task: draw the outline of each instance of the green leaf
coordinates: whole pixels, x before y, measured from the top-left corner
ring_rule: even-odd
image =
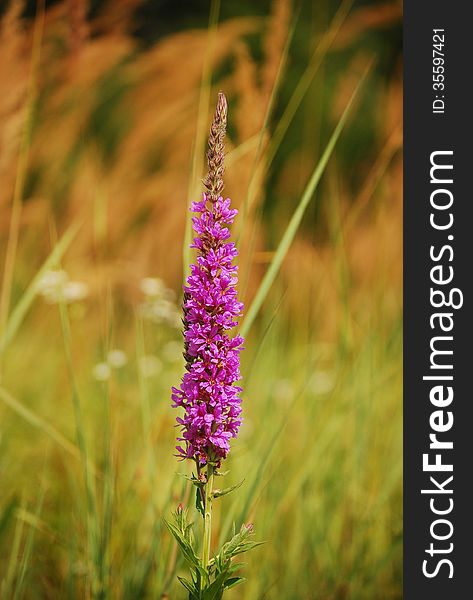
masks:
[[[189,600],[193,600],[195,599],[197,600],[199,596],[199,590],[196,589],[194,585],[183,577],[182,577],[178,575],[177,577],[178,579],[185,588],[189,591],[190,595]]]
[[[195,506],[198,512],[201,514],[202,518],[204,518],[204,511],[205,513],[204,504],[202,499],[201,488],[197,486],[196,491],[196,497]]]
[[[214,472],[214,476],[223,476],[227,475],[230,471],[229,470],[225,471],[218,471],[217,468]]]
[[[14,514],[18,506],[18,501],[16,497],[13,497],[6,506],[3,510],[0,516],[0,539],[2,538],[14,516]]]
[[[179,475],[177,476],[182,477],[187,480],[191,482],[192,482],[196,479],[195,478],[193,473],[190,477],[188,474],[179,472],[176,472],[176,475]]]
[[[242,544],[233,552],[232,556],[236,556],[240,554],[244,553],[252,549],[265,544],[266,543],[265,541],[257,542],[249,541],[243,544]]]
[[[239,577],[231,577],[235,572],[243,567],[245,563],[232,563],[229,558],[223,562],[220,556],[220,560],[215,563],[217,566],[217,571],[215,575],[215,580],[203,591],[202,600],[220,600],[222,597],[225,590],[235,586],[245,581],[245,578]],[[221,570],[219,570],[218,565],[220,566]]]
[[[202,568],[200,559],[196,554],[188,538],[181,529],[168,521],[164,518],[164,522],[169,530],[176,540],[187,563],[192,567],[196,568],[201,574],[205,576],[205,570]],[[188,531],[188,525],[185,530]]]
[[[186,474],[177,472],[177,475],[182,477],[194,484],[195,486],[202,487],[205,485],[205,482],[201,481],[197,478],[195,476],[193,472],[191,476],[190,476]]]
[[[224,590],[224,586],[228,573],[227,568],[221,573],[219,574],[211,585],[204,590],[203,596],[203,600],[221,600]]]
[[[238,483],[232,486],[226,488],[222,490],[216,488],[213,492],[213,497],[216,498],[221,497],[228,494],[237,489],[244,483],[245,479],[243,479]]]
[[[229,589],[247,580],[245,579],[247,578],[239,577],[233,577],[228,579],[227,579],[224,584],[224,589]]]
[[[246,566],[246,563],[240,562],[238,563],[231,561],[227,569],[227,575],[231,575],[237,571],[237,570],[241,569]]]
[[[249,539],[253,534],[253,529],[243,524],[240,530],[229,542],[224,544],[220,554],[224,560],[228,560],[238,555],[248,551],[264,543],[265,542],[255,542]]]

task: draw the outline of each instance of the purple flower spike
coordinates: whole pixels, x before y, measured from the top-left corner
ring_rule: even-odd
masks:
[[[230,439],[236,437],[241,423],[241,401],[239,395],[242,389],[234,384],[241,378],[239,355],[244,340],[241,336],[229,337],[228,332],[238,324],[243,308],[237,297],[237,267],[233,263],[238,253],[234,243],[228,241],[230,234],[228,227],[233,221],[238,211],[230,208],[230,199],[222,198],[224,163],[224,139],[226,126],[227,104],[224,94],[220,93],[216,111],[210,132],[208,158],[209,171],[204,183],[207,191],[200,202],[194,202],[191,209],[196,215],[192,220],[196,235],[190,247],[198,249],[198,256],[184,287],[183,317],[186,370],[180,388],[172,387],[173,407],[184,407],[184,416],[176,419],[183,433],[177,440],[182,443],[176,447],[179,458],[195,460],[199,466],[211,462],[218,463],[227,456],[230,449]]]

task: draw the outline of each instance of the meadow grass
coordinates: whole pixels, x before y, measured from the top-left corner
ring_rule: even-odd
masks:
[[[250,334],[244,372],[249,374],[244,396],[245,425],[228,461],[230,483],[246,479],[237,494],[216,504],[214,537],[228,537],[233,522],[255,522],[259,537],[268,541],[247,566],[244,598],[355,598],[400,597],[401,511],[400,499],[401,453],[399,397],[401,381],[398,365],[401,340],[400,321],[380,333],[375,324],[380,315],[375,313],[349,351],[336,345],[302,344],[274,321],[261,345]],[[28,573],[27,597],[61,597],[67,580],[76,597],[85,597],[88,585],[98,576],[107,587],[106,597],[136,597],[139,588],[146,598],[169,586],[166,575],[172,558],[172,544],[162,527],[160,517],[186,498],[185,484],[175,473],[187,469],[173,460],[174,416],[166,401],[170,384],[180,373],[183,365],[178,361],[169,365],[160,380],[140,383],[131,364],[110,386],[111,451],[105,455],[107,421],[105,392],[83,378],[83,407],[87,445],[97,469],[91,500],[82,485],[81,462],[67,454],[62,445],[14,414],[5,413],[2,447],[4,505],[23,491],[23,506],[34,515],[38,510],[37,490],[43,486],[45,499],[39,518],[48,525],[43,530],[34,520],[25,522],[18,507],[4,528],[2,552],[6,565],[12,552],[16,585],[24,587],[22,571]],[[47,422],[57,424],[73,439],[70,393],[59,393],[57,381],[43,389],[47,374],[56,375],[49,363],[62,364],[59,326],[50,322],[46,327],[58,347],[36,355],[26,383],[10,382]],[[26,346],[40,347],[46,331],[38,326],[38,334],[17,339],[17,352],[26,356]],[[172,597],[183,596],[172,580]],[[81,338],[78,324],[73,325],[73,337]],[[13,546],[7,542],[15,529],[17,541]],[[110,454],[117,473],[110,474]],[[35,542],[34,558],[26,549]],[[102,561],[106,559],[109,577],[105,576]]]
[[[281,33],[265,88],[238,92],[256,99],[260,123],[229,150],[229,193],[244,206],[236,229],[243,252],[240,264],[247,314],[242,326],[247,341],[242,356],[244,424],[228,458],[227,486],[245,479],[238,491],[214,504],[213,544],[222,543],[241,523],[254,522],[258,539],[267,541],[249,555],[244,585],[228,592],[228,599],[360,600],[401,598],[402,571],[401,306],[399,174],[392,163],[401,142],[389,129],[378,161],[366,173],[357,196],[350,198],[337,151],[344,142],[344,125],[364,117],[351,99],[353,85],[318,158],[314,156],[300,195],[279,218],[264,244],[260,237],[271,222],[262,209],[265,181],[297,109],[349,12],[351,2],[344,2],[316,48],[299,84],[279,119],[272,113],[296,20],[289,25],[275,9]],[[175,575],[185,573],[182,561],[163,521],[179,503],[193,507],[192,487],[179,473],[189,473],[189,466],[175,460],[175,411],[170,406],[170,389],[183,374],[180,330],[166,321],[152,322],[143,315],[137,276],[123,286],[122,271],[144,273],[139,260],[129,269],[126,256],[118,256],[132,232],[135,245],[144,231],[148,239],[165,238],[170,227],[176,241],[143,244],[157,266],[152,274],[172,273],[167,282],[179,292],[182,262],[188,264],[185,208],[198,182],[216,52],[223,52],[221,38],[227,36],[230,48],[238,25],[218,26],[219,3],[213,1],[209,25],[200,45],[208,52],[190,87],[196,125],[184,138],[196,142],[178,161],[191,167],[162,220],[148,218],[120,230],[120,216],[107,210],[110,193],[117,192],[132,139],[116,144],[122,157],[107,175],[98,164],[96,141],[89,140],[90,157],[68,166],[69,216],[57,242],[49,224],[41,230],[46,243],[20,228],[20,215],[8,214],[15,260],[7,259],[7,308],[0,339],[2,370],[0,393],[0,596],[10,599],[62,598],[125,599],[186,597]],[[83,302],[47,304],[40,295],[41,281],[47,271],[63,266],[106,281]],[[128,361],[101,382],[93,378],[94,368],[116,347],[125,352]],[[22,182],[28,167],[47,152],[34,136],[26,159],[24,142],[13,170]],[[320,239],[302,231],[310,205],[316,199],[327,225]],[[158,180],[166,195],[176,177],[175,165],[161,164],[171,184]],[[95,169],[103,174],[93,203],[87,193]],[[99,229],[89,214],[96,215],[98,202],[107,216]],[[91,212],[77,201],[78,190],[93,204]],[[44,176],[40,193],[47,194],[50,176]],[[63,117],[75,102],[72,88]],[[123,205],[123,219],[130,218],[130,202]],[[150,356],[155,371],[141,368]],[[137,198],[148,193],[135,182]],[[158,54],[148,56],[149,64],[160,60]],[[167,60],[172,62],[174,49],[169,45]],[[149,93],[143,80],[140,88],[144,97]],[[40,125],[34,131],[45,143]],[[62,221],[59,211],[49,220]],[[17,192],[15,207],[24,201]],[[127,79],[126,62],[119,65]]]

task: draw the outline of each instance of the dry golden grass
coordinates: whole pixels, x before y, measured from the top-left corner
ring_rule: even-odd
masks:
[[[22,234],[28,237],[34,229],[42,229],[52,213],[59,226],[78,216],[85,221],[76,250],[82,272],[92,269],[106,272],[118,283],[134,282],[147,273],[158,273],[176,289],[182,277],[178,265],[185,220],[192,147],[196,134],[198,98],[208,31],[187,31],[165,38],[146,51],[137,52],[136,43],[127,31],[135,2],[108,3],[96,20],[88,25],[84,22],[85,1],[69,0],[48,10],[39,73],[39,100],[29,158],[30,181],[22,217]],[[239,148],[227,174],[226,191],[238,206],[246,200],[245,235],[242,244],[242,264],[247,264],[250,252],[264,250],[264,236],[255,213],[264,200],[265,154],[269,131],[261,131],[280,66],[289,30],[291,11],[289,0],[277,0],[268,23],[246,17],[220,24],[210,58],[210,68],[213,72],[227,59],[232,66],[218,85],[226,88],[233,104],[232,118],[237,137],[228,140],[227,151]],[[18,17],[22,3],[14,1],[3,21],[0,51],[11,60],[1,61],[0,86],[9,92],[2,96],[0,114],[3,141],[0,162],[0,225],[5,233],[10,219],[9,207],[16,170],[21,129],[25,114],[27,75],[31,59],[31,24],[25,26]],[[341,43],[355,27],[384,23],[397,14],[394,6],[381,10],[379,19],[363,11],[353,14],[336,39]],[[347,70],[333,115],[336,120],[365,62],[361,55]],[[260,66],[254,63],[243,36],[259,31],[263,37],[264,60]],[[385,161],[389,161],[398,144],[398,136],[387,145]],[[311,168],[312,160],[303,150],[296,163]],[[290,186],[294,176],[288,170],[284,179]],[[391,105],[398,106],[397,91],[386,96],[395,98]],[[399,130],[399,115],[390,118]],[[48,246],[48,237],[43,235],[45,253]],[[88,30],[102,34],[88,38]],[[377,172],[385,173],[386,167],[382,163]],[[303,172],[299,171],[298,181],[304,181]],[[253,275],[258,278],[258,259]],[[376,170],[368,180],[376,179]]]

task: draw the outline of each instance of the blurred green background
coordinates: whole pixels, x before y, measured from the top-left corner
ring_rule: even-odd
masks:
[[[184,2],[126,0],[37,2],[0,2],[0,271],[0,597],[8,599],[117,598],[186,598],[175,576],[186,570],[162,521],[180,502],[194,506],[186,480],[178,475],[191,469],[174,458],[176,411],[170,408],[170,387],[178,383],[183,371],[179,310],[182,282],[188,267],[189,203],[202,193],[206,138],[218,90],[224,90],[230,104],[225,191],[240,212],[232,232],[240,248],[240,295],[249,312],[317,165],[323,164],[323,174],[256,318],[249,323],[242,366],[244,423],[228,459],[227,486],[246,478],[242,488],[217,503],[213,545],[228,537],[233,523],[254,522],[257,538],[268,542],[247,556],[246,582],[228,593],[228,598],[305,600],[401,598],[402,594],[402,247],[402,118],[401,3],[315,0]],[[324,153],[358,83],[355,101],[329,161]]]

